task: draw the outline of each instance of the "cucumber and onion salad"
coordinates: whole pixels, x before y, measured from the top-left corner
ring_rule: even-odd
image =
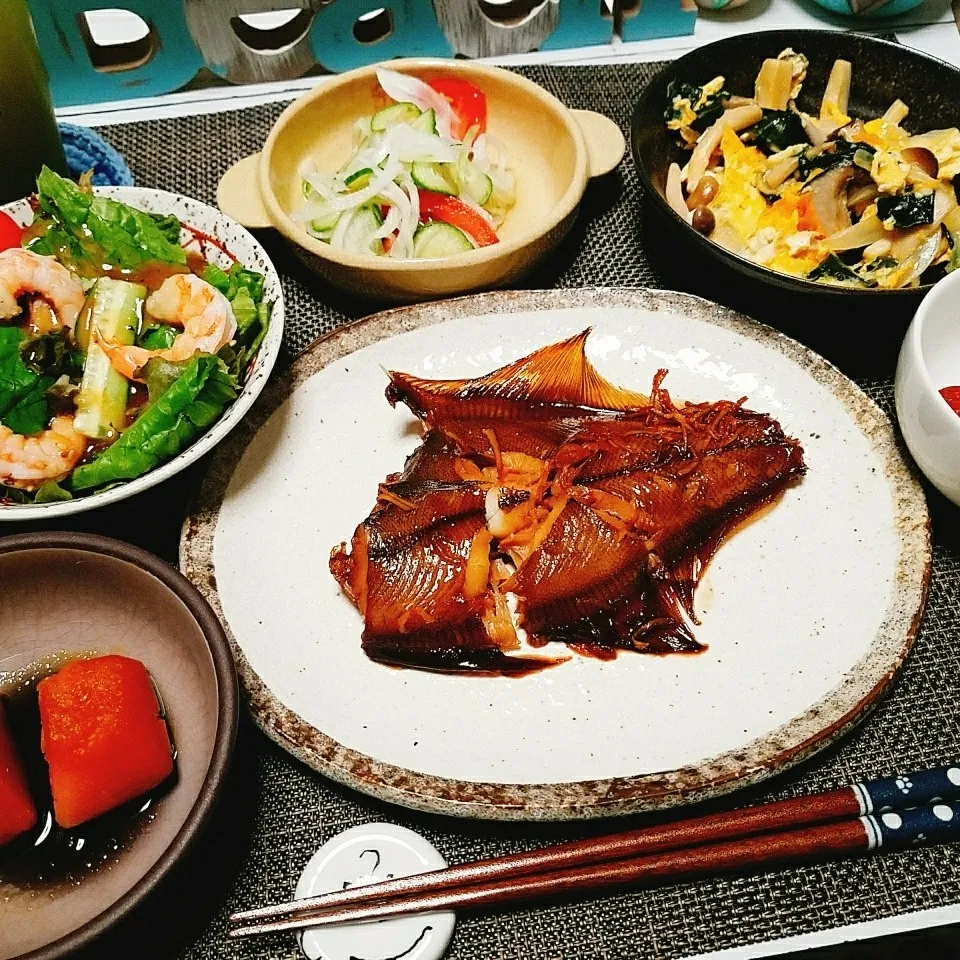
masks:
[[[498,242],[497,230],[515,201],[515,180],[505,146],[486,132],[486,98],[480,89],[460,78],[442,77],[427,81],[381,68],[376,72],[380,87],[393,102],[355,124],[352,157],[337,173],[328,176],[316,170],[309,159],[299,169],[306,204],[292,216],[310,235],[343,251],[404,259],[439,259]]]

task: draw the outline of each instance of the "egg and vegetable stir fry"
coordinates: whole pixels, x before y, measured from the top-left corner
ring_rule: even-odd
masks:
[[[950,128],[912,134],[903,126],[910,108],[897,99],[881,117],[864,120],[847,115],[852,75],[851,63],[839,59],[833,64],[817,117],[798,109],[796,102],[807,73],[808,58],[788,48],[775,59],[765,60],[756,79],[753,97],[731,95],[720,76],[702,86],[673,82],[667,90],[666,124],[691,152],[685,167],[672,163],[667,176],[666,199],[675,212],[716,243],[752,261],[784,273],[832,285],[892,289],[916,286],[960,267],[960,129]]]

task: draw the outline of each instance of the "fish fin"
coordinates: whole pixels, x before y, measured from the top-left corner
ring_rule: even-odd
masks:
[[[403,400],[420,416],[430,416],[451,402],[468,400],[519,401],[530,404],[543,403],[570,405],[620,412],[648,407],[650,399],[645,395],[621,388],[602,377],[586,356],[585,345],[591,328],[558,343],[549,345],[488,375],[474,379],[430,380],[391,370],[387,396],[392,404]],[[486,413],[496,415],[495,402]]]

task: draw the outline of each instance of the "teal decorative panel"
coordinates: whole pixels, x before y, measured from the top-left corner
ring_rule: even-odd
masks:
[[[639,9],[635,14],[636,6],[626,8],[622,19],[621,36],[623,41],[635,41],[689,35],[694,32],[697,16],[696,8],[691,1],[689,10],[680,0],[639,0]]]
[[[559,3],[559,17],[557,27],[539,48],[543,50],[552,50],[611,44],[613,33],[613,18],[603,16],[601,9],[601,0],[547,0],[551,3]]]
[[[338,73],[391,58],[414,56],[431,57],[451,57],[454,51],[438,24],[431,0],[394,0],[390,2],[374,0],[333,0],[330,4],[317,10],[310,32],[312,49],[319,63],[328,70]],[[389,34],[377,42],[365,43],[357,39],[354,30],[359,18],[384,7],[390,15],[391,27]]]
[[[42,54],[50,76],[52,97],[58,106],[158,95],[178,89],[194,77],[203,61],[186,25],[182,3],[177,0],[30,0],[30,6]],[[120,7],[137,14],[150,26],[156,42],[153,54],[144,64],[130,69],[104,73],[93,66],[85,44],[80,18],[85,11]]]

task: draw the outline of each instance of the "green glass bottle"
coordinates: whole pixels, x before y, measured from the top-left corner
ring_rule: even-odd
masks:
[[[0,203],[5,203],[28,195],[34,191],[36,178],[44,163],[65,176],[68,172],[63,147],[57,127],[50,95],[46,70],[41,56],[26,0],[0,0],[0,50],[5,51],[0,57]]]

